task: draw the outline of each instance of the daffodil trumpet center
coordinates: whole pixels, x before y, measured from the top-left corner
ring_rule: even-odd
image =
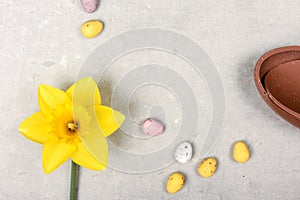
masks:
[[[79,134],[78,136],[79,129],[81,129],[86,126],[84,124],[84,120],[81,119],[75,120],[73,116],[72,109],[72,105],[68,104],[60,104],[56,106],[56,108],[52,110],[50,121],[50,130],[49,132],[61,139],[66,139],[70,141],[74,141],[74,139],[79,140]]]
[[[67,124],[67,127],[69,131],[73,133],[77,132],[79,126],[77,125],[79,124],[75,122],[71,122]]]

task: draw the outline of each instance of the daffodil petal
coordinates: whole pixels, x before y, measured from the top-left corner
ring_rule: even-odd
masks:
[[[61,90],[58,89],[50,86],[48,85],[40,84],[38,90],[38,101],[40,109],[45,118],[49,118],[51,114],[52,109],[54,109],[57,105],[62,104],[70,104],[71,102],[70,98],[66,95],[66,93]]]
[[[66,90],[66,94],[72,99],[75,85],[75,83],[73,84]]]
[[[80,129],[78,131],[82,144],[85,148],[92,156],[93,157],[104,166],[107,166],[108,158],[108,146],[105,138],[101,130],[98,125],[97,120],[95,116],[92,116],[92,120],[90,122],[89,127]]]
[[[83,143],[79,143],[77,149],[73,155],[71,157],[73,161],[79,165],[87,168],[93,170],[104,170],[106,167],[95,159],[86,149],[82,144]]]
[[[48,130],[49,126],[47,121],[43,116],[41,112],[37,112],[35,113],[26,119],[20,124],[18,129],[20,133],[21,133],[27,138],[33,141],[38,143],[43,144],[47,141],[49,137]]]
[[[72,143],[66,143],[65,140],[61,140],[56,137],[53,136],[49,138],[49,139],[45,144],[43,148],[42,155],[42,160],[43,168],[45,173],[49,173],[53,171],[59,166],[66,161],[67,161],[70,156],[75,152],[76,148],[76,146],[71,144]]]
[[[94,112],[96,115],[98,122],[99,125],[105,137],[106,137],[113,133],[114,132],[121,126],[125,119],[125,116],[121,113],[109,107],[105,106],[98,105],[94,105],[94,106],[89,107],[89,113]]]
[[[86,78],[84,78],[79,80],[68,89],[66,93],[67,93],[67,95],[71,97],[74,105],[79,105],[87,107],[93,105],[97,104],[101,104],[101,99],[99,90],[95,81],[90,77]]]
[[[73,95],[75,86],[76,83],[73,84],[67,89],[66,94],[72,99],[73,99]],[[95,104],[101,104],[101,97],[98,87],[97,90],[95,92]]]

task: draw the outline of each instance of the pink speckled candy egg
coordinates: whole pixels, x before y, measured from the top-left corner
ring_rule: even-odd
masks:
[[[99,0],[81,0],[81,4],[85,11],[89,13],[90,13],[94,12],[97,8],[98,6]]]
[[[143,131],[145,134],[154,136],[162,134],[164,131],[164,125],[160,122],[154,119],[148,118],[150,119],[145,120],[142,126],[143,130]]]

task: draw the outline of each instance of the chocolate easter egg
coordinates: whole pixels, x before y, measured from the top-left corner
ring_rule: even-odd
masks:
[[[297,112],[300,116],[300,60],[296,60],[282,64],[274,68],[266,75],[265,80],[265,86],[268,93],[272,96],[272,100],[276,103],[280,102],[278,105],[283,109],[284,109],[288,112]]]
[[[300,128],[300,114],[298,108],[299,103],[298,100],[299,88],[300,82],[298,78],[299,68],[298,60],[300,60],[300,46],[286,46],[288,47],[283,47],[272,50],[266,53],[260,57],[256,64],[254,72],[254,78],[256,86],[260,94],[268,105],[279,115],[284,119],[296,126]]]

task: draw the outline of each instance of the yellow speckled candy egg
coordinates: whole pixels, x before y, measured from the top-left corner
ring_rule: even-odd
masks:
[[[92,20],[88,21],[82,24],[81,29],[83,36],[87,38],[92,38],[96,36],[100,33],[102,32],[103,28],[103,23],[101,21],[97,20]]]
[[[250,157],[250,152],[248,147],[245,142],[241,141],[239,141],[235,143],[233,149],[233,156],[234,160],[238,162],[243,163],[248,161]]]
[[[198,167],[198,171],[199,175],[205,178],[211,177],[215,172],[217,169],[217,160],[215,158],[211,157],[209,158],[207,158],[200,163]]]
[[[184,179],[184,175],[178,172],[171,174],[168,179],[167,186],[167,191],[171,194],[177,193],[184,185],[185,181]]]

